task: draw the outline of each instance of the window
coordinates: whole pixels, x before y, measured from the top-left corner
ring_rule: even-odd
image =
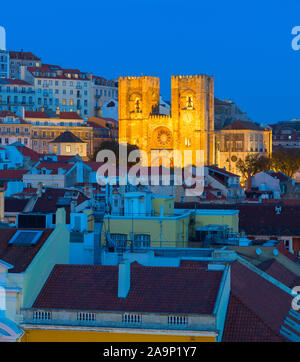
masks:
[[[127,234],[111,234],[110,236],[114,247],[118,250],[124,250],[126,248],[127,244]]]
[[[71,152],[71,146],[70,145],[66,145],[66,152],[69,153]]]
[[[189,138],[185,138],[185,146],[190,147],[191,145],[191,139]]]
[[[134,247],[139,248],[149,248],[150,246],[150,235],[146,234],[135,234],[134,237]]]

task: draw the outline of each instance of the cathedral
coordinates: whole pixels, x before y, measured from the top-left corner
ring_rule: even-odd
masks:
[[[181,151],[188,150],[194,151],[203,150],[203,164],[215,164],[214,125],[214,77],[204,75],[184,76],[174,74],[171,78],[171,115],[159,114],[160,89],[159,78],[150,76],[130,77],[119,77],[119,142],[137,145],[142,150],[146,152],[150,161],[151,151],[165,150],[170,151],[177,150]]]
[[[170,151],[178,150],[182,153],[186,150],[196,151],[201,150],[201,162],[205,165],[216,165],[234,173],[240,174],[237,165],[238,160],[245,160],[248,154],[258,154],[266,156],[270,156],[272,152],[272,133],[270,128],[263,128],[256,124],[247,120],[238,120],[223,128],[215,130],[214,123],[214,108],[215,104],[214,91],[214,77],[205,75],[195,75],[191,76],[173,75],[171,79],[171,115],[160,114],[159,109],[160,99],[159,78],[150,76],[131,77],[127,76],[119,78],[119,142],[136,145],[140,149],[147,153],[147,165],[150,165],[152,151],[159,151],[163,150]],[[192,163],[196,164],[194,157]]]

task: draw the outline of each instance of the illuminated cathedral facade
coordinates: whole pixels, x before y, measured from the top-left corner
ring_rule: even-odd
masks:
[[[186,76],[171,76],[171,115],[162,115],[158,113],[160,87],[159,78],[150,76],[130,77],[119,77],[119,142],[137,145],[142,150],[146,152],[150,161],[151,157],[151,151],[158,151],[165,150],[170,151],[177,150],[181,151],[188,150],[194,151],[203,150],[202,163],[207,164],[214,164],[215,160],[214,127],[214,77],[204,75]]]
[[[202,165],[216,165],[229,171],[240,174],[237,165],[238,160],[245,160],[248,154],[258,154],[266,156],[270,156],[272,152],[272,133],[270,129],[261,127],[252,122],[246,121],[237,121],[220,130],[214,130],[214,77],[205,75],[183,76],[174,74],[171,78],[171,115],[159,114],[160,89],[159,78],[150,76],[131,77],[127,76],[119,78],[119,142],[136,145],[140,149],[147,153],[147,165],[150,165],[151,157],[151,151],[170,151],[179,150],[183,155],[185,150],[191,150],[194,155],[200,149]],[[196,160],[193,156],[193,165]]]

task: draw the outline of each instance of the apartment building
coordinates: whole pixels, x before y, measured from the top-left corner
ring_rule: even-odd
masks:
[[[93,128],[88,126],[82,117],[75,112],[67,112],[58,110],[54,111],[42,109],[42,111],[24,111],[24,119],[32,125],[31,130],[31,145],[32,149],[39,153],[49,153],[49,143],[67,130],[87,144],[87,149],[86,151],[88,155],[93,153]]]
[[[35,92],[33,86],[27,82],[17,79],[10,79],[4,78],[0,80],[0,110],[8,110],[16,113],[21,114],[23,108],[26,110],[35,110]]]
[[[21,67],[21,78],[33,85],[36,91],[36,96],[35,100],[36,106],[39,110],[43,107],[55,111],[58,107],[63,112],[74,112],[79,111],[82,117],[90,114],[92,109],[91,99],[92,85],[92,74],[83,72],[77,69],[64,69],[59,66],[55,65],[42,64],[40,67]]]
[[[118,100],[118,82],[115,80],[108,80],[102,77],[96,76],[92,76],[92,82],[91,103],[93,106],[90,116],[96,116],[102,117],[103,105],[112,100]]]
[[[3,111],[0,110],[0,145],[9,145],[17,142],[26,146],[30,146],[30,140],[31,124],[26,121],[10,111],[7,110]]]
[[[24,52],[22,48],[20,51],[9,51],[9,77],[12,79],[20,79],[21,72],[20,71],[21,66],[30,67],[40,67],[41,65],[41,59],[36,56],[31,52]]]

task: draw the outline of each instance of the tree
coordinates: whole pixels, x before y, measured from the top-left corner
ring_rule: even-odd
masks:
[[[119,155],[120,147],[126,147],[123,145],[118,143],[117,141],[113,140],[109,140],[107,141],[103,141],[98,149],[95,151],[93,156],[92,158],[95,162],[98,152],[102,150],[108,150],[112,151],[115,155],[116,159],[116,166],[119,166]],[[128,159],[128,155],[129,155],[131,151],[138,150],[139,152],[139,148],[135,145],[129,144],[127,144],[127,161]],[[131,166],[136,163],[136,162],[130,163],[128,161],[128,166]],[[139,159],[136,161],[139,162]]]
[[[296,148],[285,148],[281,146],[277,147],[274,147],[272,157],[272,168],[276,171],[280,171],[287,175],[287,176],[292,177],[295,172],[300,168],[300,150]]]
[[[247,180],[249,176],[252,176],[259,172],[263,171],[267,171],[270,170],[271,166],[271,162],[270,158],[267,157],[262,155],[256,154],[249,154],[245,157],[244,161],[240,159],[238,161],[236,165],[237,169],[241,172],[243,179]]]

